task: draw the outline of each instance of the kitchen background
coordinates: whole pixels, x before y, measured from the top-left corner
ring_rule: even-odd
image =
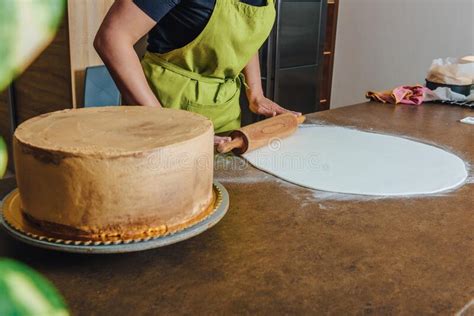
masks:
[[[277,4],[280,14],[267,49],[261,49],[263,82],[269,97],[274,98],[283,105],[307,113],[363,102],[366,90],[382,90],[405,84],[423,83],[425,75],[433,59],[440,57],[474,55],[474,0],[278,0]],[[16,124],[39,114],[83,105],[85,69],[102,63],[92,46],[93,39],[102,20],[113,0],[69,0],[67,14],[53,42],[15,82],[9,90],[0,93],[0,133],[10,145],[10,136]],[[255,120],[250,113],[244,113],[243,122]],[[137,45],[137,51],[144,51],[143,41]],[[16,104],[11,111],[10,104]]]
[[[424,83],[425,76],[433,59],[443,57],[461,57],[467,55],[474,55],[474,0],[340,0],[337,31],[331,108],[349,105],[365,101],[364,92],[369,89],[378,91],[391,88],[404,84]]]

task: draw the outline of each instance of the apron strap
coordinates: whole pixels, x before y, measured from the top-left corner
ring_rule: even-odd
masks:
[[[233,80],[233,78],[223,78],[204,76],[198,73],[187,70],[180,67],[176,65],[161,58],[158,54],[154,53],[147,52],[145,56],[149,58],[156,64],[162,66],[162,67],[175,73],[194,80],[209,83],[217,83],[215,84],[224,83],[228,80]]]
[[[240,81],[244,86],[248,88],[248,85],[246,84],[244,75],[241,72],[236,78],[222,78],[205,76],[198,73],[187,70],[180,67],[161,58],[158,54],[154,53],[147,52],[146,57],[150,58],[154,63],[170,71],[190,79],[197,81],[198,83],[201,82],[213,84],[218,84],[217,92],[215,98],[215,102],[222,102],[222,91],[224,87],[229,87],[229,85],[235,86],[237,81]]]

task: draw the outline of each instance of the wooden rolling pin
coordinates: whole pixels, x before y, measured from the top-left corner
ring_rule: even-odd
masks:
[[[303,123],[306,117],[302,116],[296,116],[290,113],[285,113],[241,128],[230,133],[230,137],[233,139],[229,142],[221,144],[217,147],[217,151],[221,153],[226,153],[232,151],[236,154],[242,154],[244,153],[266,145],[274,138],[284,138],[289,136],[297,130],[299,124]]]

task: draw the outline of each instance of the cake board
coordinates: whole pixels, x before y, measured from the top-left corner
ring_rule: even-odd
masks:
[[[7,195],[1,203],[0,213],[0,225],[14,238],[33,246],[51,250],[74,253],[103,254],[123,253],[141,251],[165,246],[189,239],[209,229],[215,225],[223,218],[227,211],[229,206],[229,195],[223,185],[214,180],[213,190],[216,195],[213,211],[205,218],[199,222],[180,231],[159,237],[150,237],[138,239],[106,241],[68,240],[60,239],[48,236],[27,224],[22,218],[20,209],[17,203],[12,203],[12,199],[19,197],[17,188]]]

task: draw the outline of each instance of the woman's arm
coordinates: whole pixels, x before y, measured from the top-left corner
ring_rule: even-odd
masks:
[[[257,52],[251,59],[244,69],[243,72],[245,76],[248,87],[246,91],[247,98],[249,102],[249,107],[251,111],[257,114],[268,116],[274,116],[280,114],[289,112],[298,115],[302,114],[297,112],[287,110],[277,104],[264,96],[261,81],[261,76],[259,60]]]
[[[153,106],[161,106],[148,84],[144,74],[138,57],[134,49],[134,44],[154,27],[156,22],[141,10],[130,0],[117,0],[112,6],[105,18],[94,40],[94,46],[98,53],[109,70],[122,95],[123,100],[125,104]]]

